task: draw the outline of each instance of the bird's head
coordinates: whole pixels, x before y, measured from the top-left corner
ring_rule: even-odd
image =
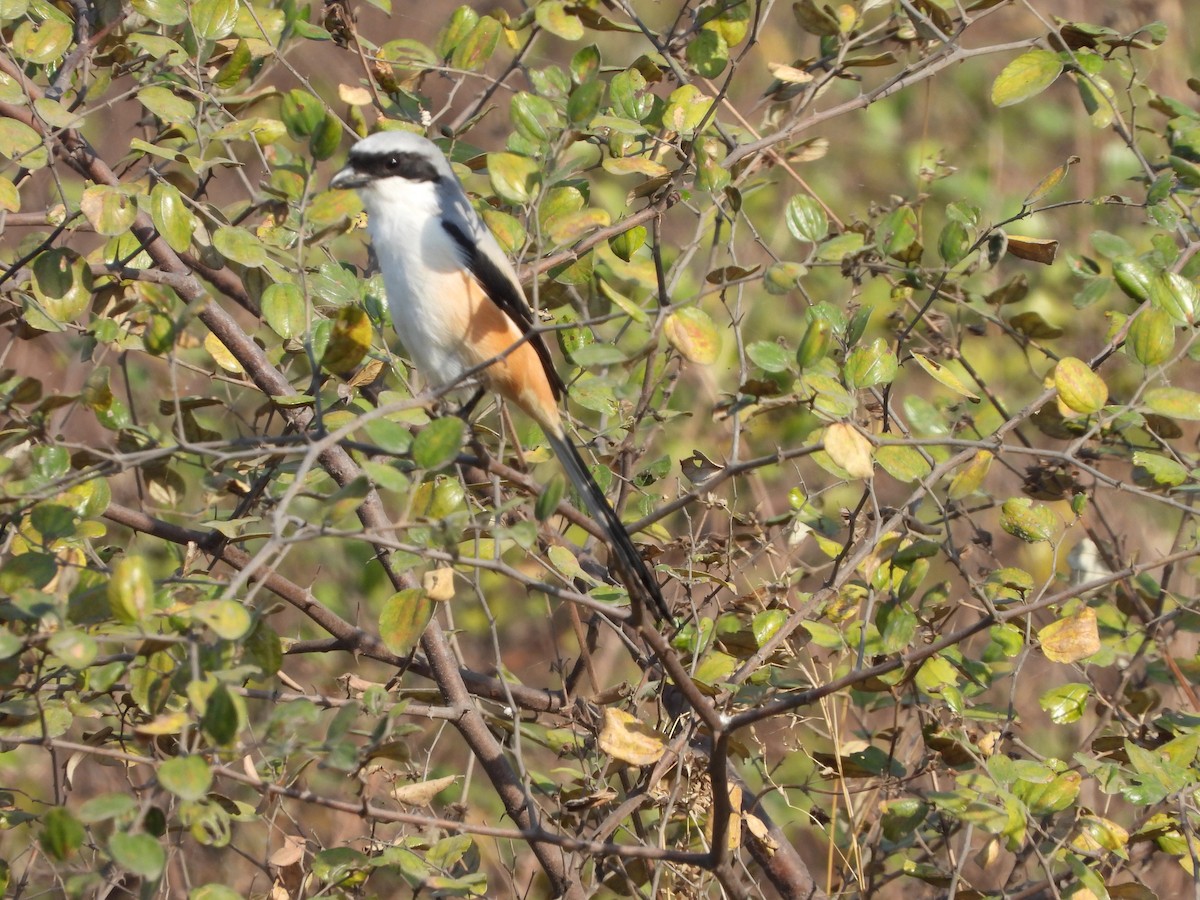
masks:
[[[359,141],[351,148],[346,166],[329,181],[332,189],[358,189],[366,202],[371,194],[384,193],[410,185],[427,185],[434,188],[445,179],[453,180],[455,176],[444,154],[431,140],[409,132],[394,131],[377,133]]]

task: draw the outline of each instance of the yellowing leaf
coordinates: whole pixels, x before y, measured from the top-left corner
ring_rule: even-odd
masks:
[[[133,198],[119,189],[108,185],[94,185],[84,190],[80,203],[80,207],[85,216],[98,233],[109,236],[121,235],[127,232],[133,224],[137,215],[137,208]]]
[[[1039,182],[1023,201],[1023,206],[1029,206],[1041,199],[1053,190],[1065,177],[1069,170],[1070,166],[1081,161],[1079,156],[1071,156],[1061,165],[1057,167]]]
[[[687,307],[670,314],[664,325],[664,332],[670,344],[685,358],[692,362],[705,365],[710,364],[716,360],[720,349],[720,337],[712,320],[705,312],[697,307]]]
[[[1043,654],[1052,661],[1062,663],[1070,663],[1092,656],[1102,648],[1098,631],[1096,610],[1086,606],[1076,614],[1061,619],[1041,629],[1037,634]]]
[[[814,76],[810,73],[789,65],[773,63],[768,63],[767,67],[773,77],[779,81],[790,84],[806,84],[813,81]]]
[[[872,448],[870,441],[853,426],[847,423],[834,423],[826,429],[824,437],[825,450],[833,461],[854,478],[869,478],[873,475]]]
[[[998,107],[1010,106],[1032,97],[1049,87],[1063,71],[1063,63],[1058,54],[1048,50],[1034,49],[1021,55],[1007,65],[993,83],[991,93],[992,102]]]
[[[946,367],[918,353],[913,352],[912,357],[928,374],[940,383],[957,393],[971,400],[979,401],[978,395],[968,388],[956,374]]]
[[[1070,411],[1086,415],[1093,414],[1103,408],[1108,398],[1108,388],[1104,381],[1083,361],[1073,357],[1065,357],[1059,361],[1054,370],[1054,383],[1061,401]]]
[[[433,609],[432,602],[422,589],[406,589],[393,594],[384,604],[380,614],[379,625],[380,636],[385,646],[399,657],[408,654],[420,638],[432,615]]]
[[[455,594],[453,582],[453,569],[449,567],[444,567],[426,572],[422,577],[422,584],[426,594],[432,601],[443,602],[452,600]]]
[[[619,709],[606,708],[604,725],[598,738],[598,744],[601,750],[613,758],[635,766],[648,766],[657,762],[665,752],[666,738],[631,714]]]
[[[341,100],[351,106],[359,106],[370,105],[372,102],[372,96],[369,90],[363,87],[345,84],[338,84],[338,95]]]
[[[989,450],[979,450],[968,465],[959,471],[951,480],[947,494],[949,500],[961,500],[978,490],[989,470],[994,456]]]
[[[215,335],[209,332],[203,343],[205,349],[214,360],[222,369],[238,375],[244,371],[239,361]]]
[[[607,157],[602,164],[605,171],[615,175],[634,174],[641,174],[650,177],[658,177],[666,175],[669,171],[667,167],[659,163],[644,157]]]
[[[371,322],[365,310],[358,306],[347,306],[339,310],[331,331],[329,340],[321,360],[321,365],[328,371],[340,374],[349,373],[360,363],[370,347],[373,332]]]

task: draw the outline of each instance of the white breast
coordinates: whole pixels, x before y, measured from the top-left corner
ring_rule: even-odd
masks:
[[[467,276],[453,240],[442,226],[433,184],[415,183],[396,178],[375,183],[361,192],[368,215],[368,226],[384,280],[394,327],[421,375],[435,387],[457,381],[470,366],[463,352],[469,309],[465,306],[464,280]]]

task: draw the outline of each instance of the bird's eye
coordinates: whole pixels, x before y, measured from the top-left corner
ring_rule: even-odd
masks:
[[[387,168],[392,171],[398,169],[400,164],[400,160],[398,156],[391,156],[387,161]]]

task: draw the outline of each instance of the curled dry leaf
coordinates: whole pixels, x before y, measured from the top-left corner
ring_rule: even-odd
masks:
[[[411,784],[401,785],[392,789],[392,795],[398,802],[414,806],[428,806],[439,793],[452,785],[456,780],[458,776],[447,776]]]

